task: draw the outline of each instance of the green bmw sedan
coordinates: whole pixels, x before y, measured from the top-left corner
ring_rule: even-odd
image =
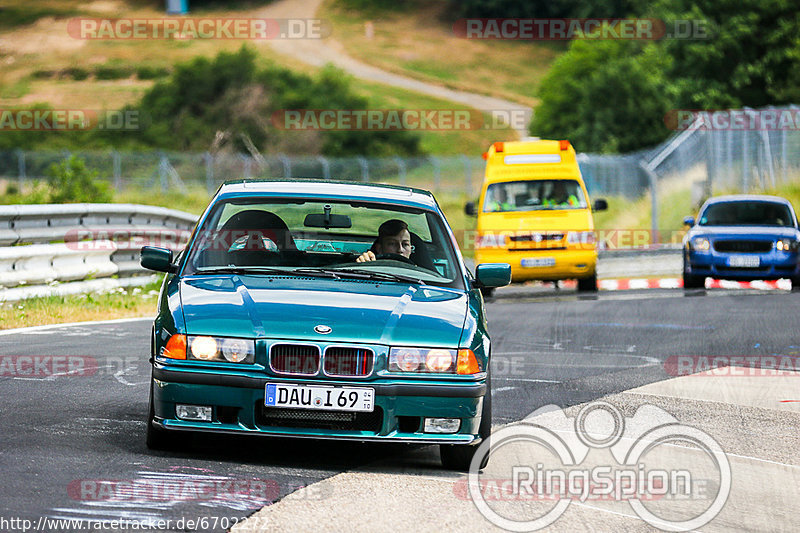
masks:
[[[486,457],[475,457],[475,451],[491,434],[490,342],[481,290],[506,285],[510,280],[509,264],[478,264],[473,275],[465,266],[454,236],[431,192],[406,187],[313,180],[245,180],[224,183],[203,213],[185,249],[175,258],[170,250],[144,246],[140,260],[143,267],[165,273],[152,334],[152,374],[146,444],[155,450],[179,446],[186,431],[359,441],[439,444],[443,466],[459,470],[485,466]]]

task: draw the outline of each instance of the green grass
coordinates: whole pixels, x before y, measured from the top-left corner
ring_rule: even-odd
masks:
[[[7,6],[0,6],[0,29],[3,30],[32,24],[41,18],[46,17],[62,18],[76,15],[79,11],[71,9],[62,9],[53,7],[37,6],[26,3],[25,5]]]
[[[145,316],[156,316],[157,295],[161,284],[160,279],[138,288],[119,289],[107,292],[78,295],[41,297],[27,299],[16,302],[0,303],[0,329],[6,329],[56,323],[76,322]]]
[[[417,0],[404,3],[402,8],[339,0],[326,0],[318,13],[319,17],[331,21],[334,29],[333,37],[343,45],[348,54],[364,62],[395,73],[456,89],[504,98],[532,106],[537,103],[536,93],[540,82],[552,63],[564,50],[564,46],[548,43],[490,40],[469,40],[455,36],[447,2],[425,2]],[[367,36],[366,26],[369,22],[374,29],[372,38]]]

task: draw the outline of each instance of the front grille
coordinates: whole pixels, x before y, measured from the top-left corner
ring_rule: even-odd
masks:
[[[772,241],[733,240],[720,240],[714,242],[714,248],[716,252],[731,253],[763,253],[768,252],[772,249],[773,245]]]
[[[324,354],[324,370],[326,374],[334,376],[367,376],[372,372],[374,359],[374,355],[372,350],[362,348],[346,347],[328,347]]]
[[[564,233],[538,233],[535,232],[527,234],[520,234],[509,237],[512,242],[529,242],[560,241],[564,238]]]
[[[270,365],[273,371],[279,373],[297,375],[314,375],[318,372],[320,364],[320,355],[318,346],[308,345],[282,344],[277,344],[272,346],[270,353]]]
[[[347,412],[305,409],[290,409],[270,407],[266,407],[262,401],[258,401],[255,408],[256,416],[256,424],[261,427],[278,427],[320,429],[347,431],[367,431],[375,433],[380,432],[383,421],[383,413],[381,408],[376,406],[373,412]]]

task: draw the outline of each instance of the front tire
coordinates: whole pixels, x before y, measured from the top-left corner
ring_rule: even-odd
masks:
[[[694,275],[683,272],[683,285],[684,289],[697,289],[705,287],[705,276],[700,276]]]
[[[484,442],[490,442],[491,436],[492,409],[491,406],[491,386],[490,379],[487,375],[486,384],[486,393],[484,397],[481,415],[481,422],[479,428],[479,434],[482,443],[470,445],[440,445],[440,456],[443,467],[450,470],[461,471],[469,471],[472,460],[480,445]],[[485,468],[488,462],[489,456],[489,452],[483,458],[480,465],[480,469]]]
[[[791,278],[791,291],[794,292],[800,291],[800,277],[795,277]]]

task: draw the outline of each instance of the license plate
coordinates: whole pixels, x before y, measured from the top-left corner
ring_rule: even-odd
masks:
[[[555,266],[555,258],[551,257],[544,257],[542,258],[525,258],[521,260],[521,267],[550,267]]]
[[[758,267],[760,264],[760,260],[759,256],[745,256],[732,256],[728,258],[728,266],[735,267]]]
[[[271,407],[327,410],[372,412],[374,408],[374,389],[363,387],[339,387],[308,385],[266,383],[265,406]]]

